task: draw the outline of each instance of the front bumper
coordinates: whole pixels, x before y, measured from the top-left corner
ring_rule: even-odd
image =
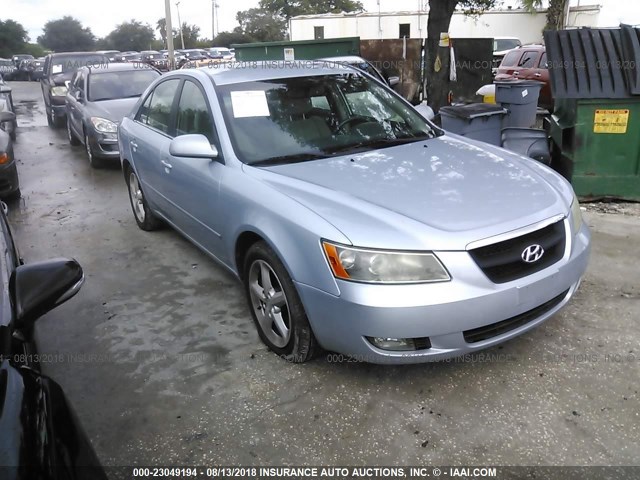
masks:
[[[66,118],[66,106],[64,103],[64,97],[52,97],[52,102],[49,108],[50,108],[51,115],[54,117],[61,118]],[[58,100],[53,100],[58,98],[62,98],[62,104],[52,103],[55,101],[57,102]]]
[[[341,296],[335,296],[304,284],[296,284],[317,340],[325,349],[347,355],[355,360],[376,363],[415,363],[441,360],[472,353],[516,337],[544,322],[565,306],[578,288],[586,269],[590,252],[590,232],[584,223],[581,230],[567,242],[566,253],[560,261],[545,269],[531,275],[503,284],[495,284],[486,277],[467,252],[435,252],[451,274],[452,280],[448,282],[416,285],[375,285],[337,281]],[[380,349],[372,345],[365,337],[429,339],[431,347],[421,350],[399,352]],[[469,342],[465,340],[465,334],[483,327],[514,318],[526,320],[507,330],[495,328],[496,334],[480,341]],[[571,231],[565,218],[566,232]]]
[[[89,139],[93,155],[97,158],[104,159],[120,159],[117,134],[105,134],[94,131],[89,135]]]

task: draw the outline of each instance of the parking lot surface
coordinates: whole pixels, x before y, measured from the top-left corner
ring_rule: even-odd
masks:
[[[587,205],[585,217],[593,232],[593,259],[581,288],[567,308],[532,332],[476,356],[440,363],[404,366],[381,366],[350,362],[338,355],[324,355],[305,365],[288,364],[260,344],[239,282],[170,228],[148,234],[136,228],[120,167],[92,170],[82,147],[70,147],[65,131],[47,128],[39,83],[12,82],[19,124],[16,154],[24,198],[10,205],[10,220],[22,255],[27,262],[59,256],[74,256],[84,267],[87,282],[78,296],[39,321],[37,340],[44,370],[63,386],[104,465],[306,465],[638,465],[640,461],[640,384],[640,205]]]

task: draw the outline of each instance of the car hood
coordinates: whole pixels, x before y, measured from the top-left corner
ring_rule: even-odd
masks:
[[[65,81],[70,81],[73,77],[75,71],[67,71],[69,72],[64,72],[51,75],[51,79],[53,84],[58,86],[65,85]]]
[[[245,167],[246,171],[309,208],[336,227],[356,245],[367,247],[448,250],[462,250],[471,242],[507,232],[559,215],[567,215],[573,196],[570,185],[561,177],[543,165],[497,147],[452,135],[445,135],[431,140],[330,159],[261,168]]]
[[[133,107],[138,101],[139,97],[127,98],[101,101],[95,102],[87,102],[86,107],[87,113],[91,116],[102,117],[119,124],[125,116],[127,116],[131,111]]]

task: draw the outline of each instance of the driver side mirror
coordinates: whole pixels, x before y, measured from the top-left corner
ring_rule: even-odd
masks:
[[[169,146],[169,151],[170,155],[177,157],[203,158],[214,159],[218,157],[219,153],[216,147],[210,143],[206,136],[199,134],[188,134],[179,136],[173,139]]]
[[[399,84],[400,82],[400,78],[397,76],[390,76],[387,81],[390,87],[393,87]]]
[[[9,293],[15,313],[15,327],[19,330],[28,330],[32,327],[36,320],[51,310],[65,302],[78,293],[84,281],[84,276],[82,268],[76,260],[63,258],[50,260],[18,266],[11,275],[9,283]]]

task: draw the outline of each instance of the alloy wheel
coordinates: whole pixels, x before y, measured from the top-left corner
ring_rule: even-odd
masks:
[[[145,219],[144,197],[138,180],[136,174],[132,171],[129,176],[129,191],[131,202],[135,216],[140,223],[144,223]]]

